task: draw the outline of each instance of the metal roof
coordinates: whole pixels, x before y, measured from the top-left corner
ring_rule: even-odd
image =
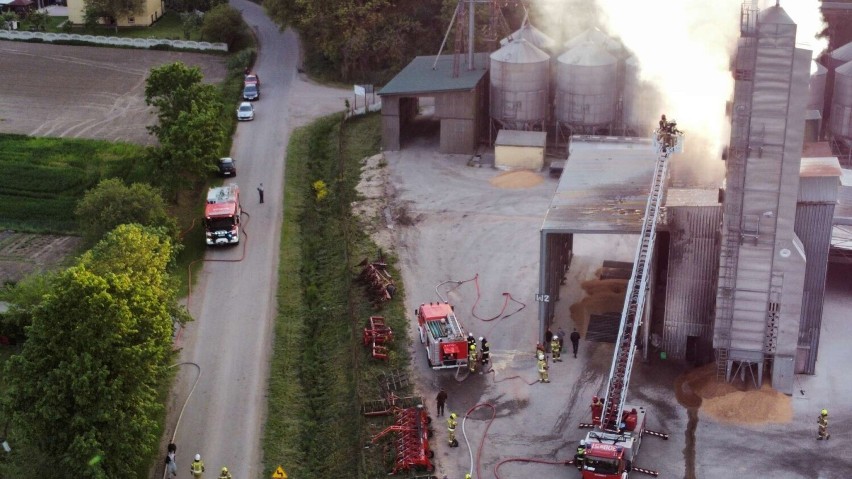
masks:
[[[835,209],[834,216],[834,225],[852,225],[852,170],[848,169],[842,169],[840,179],[841,185],[838,192],[838,203]]]
[[[571,140],[569,156],[542,226],[543,231],[558,233],[583,233],[592,234],[625,233],[636,234],[640,233],[657,155],[650,139],[574,135]]]
[[[514,41],[521,39],[527,40],[536,46],[543,49],[551,49],[557,44],[554,40],[538,29],[527,22],[522,25],[521,28],[500,41],[500,45],[502,46]]]
[[[823,177],[827,176],[834,177],[839,177],[842,173],[837,157],[802,157],[800,165],[800,177]]]
[[[772,6],[761,11],[758,16],[758,22],[766,24],[778,24],[795,25],[795,23],[781,6]]]
[[[500,62],[521,64],[526,63],[537,63],[549,61],[551,56],[525,39],[520,39],[509,43],[499,49],[490,55],[491,60]]]
[[[535,147],[544,148],[546,145],[546,132],[509,130],[499,130],[494,146],[506,146]]]
[[[590,42],[586,42],[577,45],[572,48],[558,57],[558,62],[571,65],[590,66],[611,65],[617,61],[615,57],[608,53],[604,47],[598,44]]]
[[[414,59],[387,84],[377,93],[381,96],[387,95],[422,94],[455,91],[468,91],[473,89],[487,72],[488,61],[488,53],[476,53],[474,60],[475,70],[468,70],[467,55],[462,55],[460,59],[459,75],[456,79],[452,77],[454,55],[428,56],[419,56]]]
[[[839,61],[844,62],[852,60],[852,42],[849,43],[837,48],[830,53],[830,57],[835,60]]]

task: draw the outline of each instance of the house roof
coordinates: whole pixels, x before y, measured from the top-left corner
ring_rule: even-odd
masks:
[[[6,4],[6,5],[11,6],[29,6],[35,3],[31,0],[12,0],[11,2],[7,3]]]
[[[476,53],[474,60],[474,70],[468,70],[467,55],[460,55],[459,76],[454,79],[452,75],[454,59],[454,55],[428,56],[420,56],[415,58],[386,85],[377,93],[381,96],[388,95],[423,94],[436,92],[459,91],[467,91],[472,90],[486,73],[489,59],[487,53]]]

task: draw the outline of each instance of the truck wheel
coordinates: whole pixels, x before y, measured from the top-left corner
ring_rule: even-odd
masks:
[[[428,353],[427,351],[426,356],[427,364],[430,369],[431,367],[432,369],[433,365],[428,355]]]

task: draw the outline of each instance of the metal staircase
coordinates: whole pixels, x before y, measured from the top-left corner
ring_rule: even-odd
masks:
[[[621,318],[620,329],[609,377],[600,427],[605,431],[618,432],[620,425],[634,358],[636,338],[644,308],[650,275],[657,223],[665,191],[669,156],[682,147],[682,135],[673,135],[674,142],[663,141],[663,133],[657,132],[654,143],[658,153],[651,188],[644,215],[640,239],[634,259],[632,273],[628,286]]]

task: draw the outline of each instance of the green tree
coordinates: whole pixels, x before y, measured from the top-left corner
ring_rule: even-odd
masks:
[[[8,11],[0,13],[0,29],[8,30],[12,30],[12,22],[17,21],[19,17],[15,12],[11,11]]]
[[[201,30],[202,38],[209,41],[216,42],[223,42],[227,44],[230,50],[234,50],[235,46],[243,44],[245,40],[246,32],[246,26],[239,11],[227,4],[221,4],[214,7],[205,14]]]
[[[191,11],[189,12],[184,12],[180,13],[182,27],[185,40],[190,40],[192,32],[196,30],[201,26],[203,19],[203,15],[202,15],[196,11]]]
[[[50,290],[51,282],[55,275],[51,273],[41,273],[28,276],[14,285],[7,286],[3,295],[10,305],[8,310],[0,316],[0,334],[11,338],[17,342],[22,342],[25,338],[26,328],[31,324],[33,315],[36,308],[41,302],[43,298]]]
[[[46,11],[40,11],[36,10],[28,13],[26,18],[29,23],[37,30],[44,31],[48,22],[49,16]]]
[[[118,31],[118,20],[137,15],[144,11],[145,0],[84,0],[86,15],[90,15],[96,18],[105,18],[109,20],[114,27],[116,32]]]
[[[143,183],[137,183],[127,186],[121,180],[113,178],[104,180],[87,192],[77,204],[75,212],[80,227],[86,239],[92,244],[98,241],[108,232],[122,224],[136,223],[145,226],[163,227],[172,239],[176,241],[179,232],[177,222],[167,211],[167,206],[159,189]]]
[[[104,478],[135,477],[157,445],[159,437],[156,419],[162,408],[157,392],[167,377],[167,369],[172,357],[172,317],[176,310],[176,289],[167,272],[173,253],[170,240],[162,233],[136,225],[122,225],[110,233],[73,267],[59,274],[51,290],[36,309],[22,352],[10,360],[4,373],[9,382],[9,400],[6,405],[13,413],[13,428],[22,438],[22,442],[37,449],[36,456],[45,455],[53,459],[52,470],[32,470],[32,477],[57,477]]]
[[[150,158],[154,172],[153,179],[163,186],[168,193],[173,194],[180,188],[197,182],[215,168],[211,160],[220,154],[226,134],[220,121],[224,108],[215,86],[201,83],[202,76],[200,70],[176,63],[152,70],[146,85],[146,103],[156,107],[159,122],[148,130],[158,138],[160,146],[152,150]]]

